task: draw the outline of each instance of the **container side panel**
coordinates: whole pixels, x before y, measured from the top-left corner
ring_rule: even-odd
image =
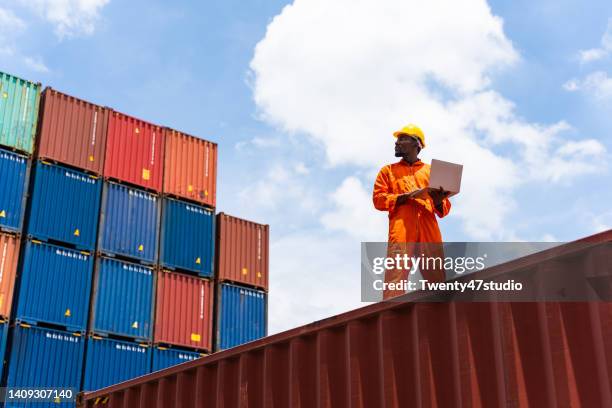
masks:
[[[10,317],[15,285],[20,246],[20,240],[16,236],[7,234],[0,234],[0,319],[5,319]]]
[[[151,356],[151,349],[136,343],[102,338],[98,338],[90,337],[88,341],[84,378],[83,390],[88,391],[94,390],[146,374],[150,372]]]
[[[47,164],[43,162],[37,162],[35,167],[34,184],[31,201],[28,225],[28,234],[33,237],[45,240],[50,239],[74,245],[78,248],[92,250],[95,246],[96,241],[102,184],[101,179],[65,167]]]
[[[152,353],[153,354],[152,371],[158,371],[172,366],[199,359],[204,356],[201,353],[185,350],[155,347]]]
[[[216,246],[218,253],[218,268],[217,272],[219,281],[229,281],[253,286],[267,290],[268,286],[269,266],[268,256],[269,250],[269,226],[263,225],[220,213],[217,217],[218,241]]]
[[[202,277],[212,277],[214,261],[214,229],[215,217],[212,211],[200,206],[177,200],[165,198],[164,205],[162,227],[162,239],[161,264],[167,267],[196,272]]]
[[[27,156],[20,155],[0,148],[0,228],[18,232],[22,230],[24,207],[25,202],[24,197],[27,186],[28,164]]]
[[[103,200],[103,214],[101,218],[101,236],[99,242],[99,248],[103,253],[117,254],[152,263],[157,262],[157,252],[158,230],[160,211],[160,201],[157,195],[148,193],[142,190],[130,188],[116,183],[105,183],[105,192]]]
[[[28,241],[25,248],[20,287],[17,302],[17,309],[15,318],[27,322],[41,322],[61,325],[73,330],[86,330],[93,266],[93,257],[89,254],[53,245]]]
[[[26,327],[16,326],[13,332],[13,338],[9,361],[7,383],[7,387],[20,388],[26,387],[31,388],[72,388],[75,393],[79,391],[84,351],[84,338],[70,333],[55,330],[32,327]],[[38,403],[34,404],[14,403],[6,403],[5,407],[21,407],[25,406],[48,407],[74,407],[74,403],[66,402],[58,403]]]
[[[38,112],[40,100],[40,85],[16,77],[2,72],[0,72],[0,144],[7,147],[31,154],[33,149],[38,117]]]
[[[266,333],[266,295],[264,292],[229,284],[220,284],[219,287],[220,294],[218,311],[219,315],[218,319],[218,349],[221,350],[233,347],[264,337]]]
[[[154,342],[194,348],[211,351],[212,313],[212,285],[210,281],[196,277],[163,271],[159,271],[157,283],[156,316],[154,334]]]
[[[123,181],[156,191],[161,193],[164,156],[164,137],[162,128],[129,116],[113,111],[110,115],[109,119],[104,176]]]
[[[170,129],[165,130],[165,140],[164,193],[170,194],[198,202],[211,207],[216,206],[217,145],[213,143]]]
[[[41,158],[50,159],[86,170],[96,174],[102,175],[105,154],[108,119],[108,109],[102,107],[59,92],[48,87],[43,93],[42,100],[43,113],[39,131],[37,157]]]
[[[152,332],[152,318],[153,284],[154,277],[152,268],[102,257],[98,259],[94,292],[91,329],[97,333],[109,333],[144,340],[150,340]]]

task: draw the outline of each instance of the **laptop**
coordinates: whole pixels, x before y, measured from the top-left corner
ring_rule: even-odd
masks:
[[[442,187],[446,191],[450,192],[449,197],[457,194],[460,190],[463,166],[459,164],[433,159],[431,165],[430,174],[429,187],[418,190],[413,192],[414,197],[418,197],[429,191]]]

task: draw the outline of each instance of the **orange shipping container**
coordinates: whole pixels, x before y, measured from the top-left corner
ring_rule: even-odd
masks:
[[[211,281],[197,277],[161,270],[158,275],[157,280],[156,313],[154,332],[154,343],[182,346],[208,351],[212,351],[212,324],[213,290]]]
[[[165,136],[165,158],[163,192],[175,196],[192,200],[215,208],[216,199],[217,153],[217,144],[170,129],[166,129]]]
[[[19,254],[20,240],[17,236],[8,234],[1,233],[0,236],[0,317],[9,318],[10,316],[16,273]]]
[[[42,120],[39,130],[37,154],[40,159],[50,159],[98,174],[102,174],[105,154],[109,109],[93,104],[59,92],[51,88],[46,88],[43,94],[42,113]]]
[[[268,290],[269,278],[269,226],[256,223],[228,215],[220,212],[217,217],[217,240],[216,247],[218,251],[217,256],[217,274],[219,281],[230,281]]]

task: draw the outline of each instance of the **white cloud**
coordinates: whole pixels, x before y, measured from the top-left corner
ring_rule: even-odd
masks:
[[[603,100],[612,99],[612,79],[605,71],[597,71],[587,75],[583,80],[573,79],[567,82],[564,86],[565,89],[569,91],[576,91],[581,90],[596,97],[598,99]]]
[[[24,60],[25,64],[32,70],[38,72],[44,73],[48,73],[49,69],[44,63],[40,57],[25,57]]]
[[[16,51],[14,45],[14,39],[26,29],[26,23],[20,18],[14,14],[11,10],[0,7],[0,55],[7,57],[15,55]]]
[[[18,0],[22,5],[28,8],[49,22],[54,25],[56,35],[61,38],[77,35],[89,35],[94,32],[96,24],[100,17],[100,13],[103,7],[111,1],[109,0]]]
[[[257,45],[252,63],[254,97],[262,118],[283,131],[299,135],[307,135],[315,144],[324,146],[329,166],[350,165],[367,173],[367,190],[379,167],[393,159],[391,132],[408,122],[416,122],[425,130],[428,147],[422,152],[425,160],[435,157],[465,163],[462,193],[454,202],[453,214],[463,221],[464,229],[470,237],[481,239],[501,239],[512,235],[511,226],[504,224],[508,214],[518,206],[513,197],[514,190],[523,183],[545,180],[553,182],[598,170],[596,158],[603,153],[598,150],[581,150],[583,154],[570,172],[566,172],[559,147],[570,141],[562,138],[569,125],[563,121],[551,124],[529,123],[517,115],[513,104],[491,87],[496,70],[510,67],[520,58],[504,33],[501,19],[493,15],[485,1],[427,2],[399,0],[386,2],[339,0],[296,0],[273,19],[263,40]],[[331,222],[332,216],[354,214],[352,223],[345,216],[342,224],[363,228],[363,189],[348,189],[342,184],[335,193],[344,198],[322,222],[329,227],[339,227]],[[350,179],[344,183],[356,185],[357,180]],[[371,207],[366,219],[374,214]]]
[[[606,30],[601,39],[601,47],[584,50],[579,51],[579,59],[582,64],[587,63],[599,60],[608,56],[612,51],[612,18],[609,18]]]

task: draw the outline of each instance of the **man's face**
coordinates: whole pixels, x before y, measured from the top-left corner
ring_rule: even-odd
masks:
[[[416,158],[420,151],[419,144],[416,138],[406,135],[401,135],[396,139],[395,146],[395,157],[401,157]]]

